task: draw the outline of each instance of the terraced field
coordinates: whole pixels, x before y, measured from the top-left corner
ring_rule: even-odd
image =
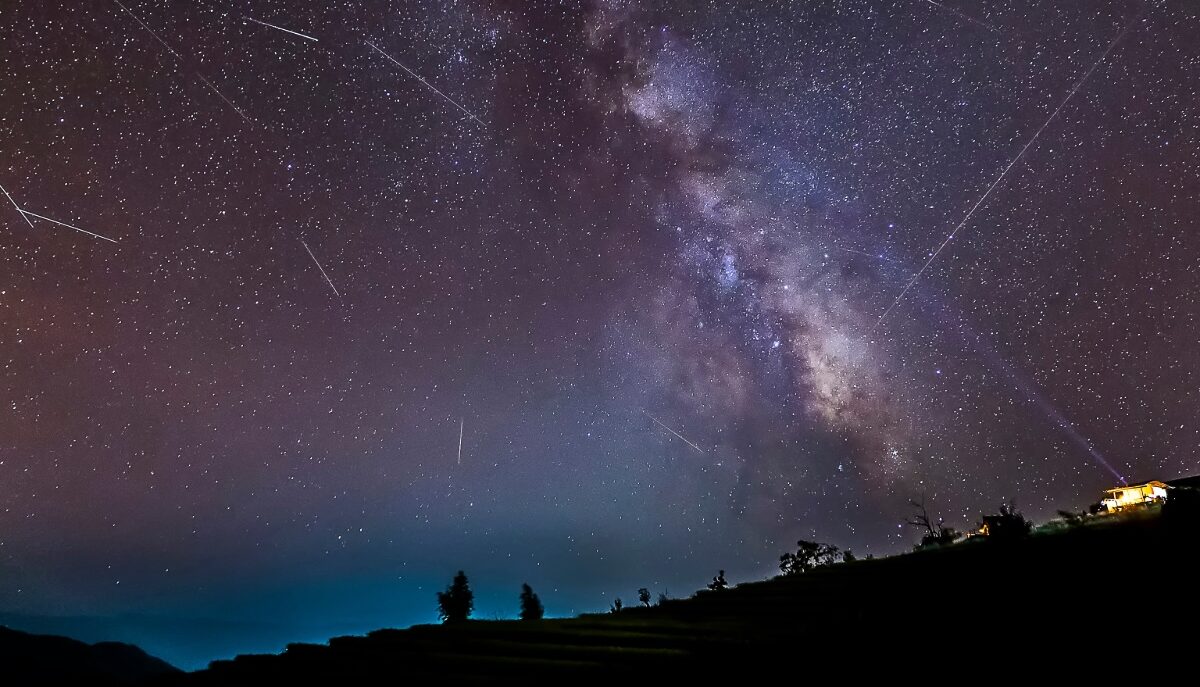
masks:
[[[295,644],[279,655],[240,656],[178,679],[185,684],[395,684],[399,683],[490,684],[523,682],[577,684],[736,680],[792,680],[821,666],[861,671],[875,668],[1026,655],[1036,647],[1051,646],[1058,653],[1082,649],[1113,628],[1115,609],[1160,608],[1168,598],[1172,616],[1196,618],[1196,534],[1192,526],[1146,514],[1036,535],[1011,543],[972,541],[935,550],[831,566],[802,575],[746,584],[648,608],[632,608],[619,613],[540,621],[473,621],[455,626],[419,626],[405,630],[380,630],[361,637],[337,637],[325,645]],[[1176,639],[1196,638],[1194,633],[1157,637],[1157,647]],[[1124,637],[1123,652],[1135,646]]]

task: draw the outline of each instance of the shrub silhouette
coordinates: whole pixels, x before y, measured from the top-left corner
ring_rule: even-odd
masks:
[[[1057,513],[1067,527],[1072,527],[1081,524],[1081,523],[1087,514],[1064,510],[1058,510]]]
[[[544,616],[544,607],[539,598],[533,591],[528,583],[523,583],[520,598],[520,614],[519,616],[521,620],[541,620]]]
[[[720,570],[717,576],[714,577],[712,582],[706,586],[708,589],[714,591],[718,591],[727,589],[728,585],[724,575],[724,570]]]
[[[445,592],[438,592],[437,596],[439,608],[439,615],[444,623],[452,623],[466,621],[473,610],[473,594],[469,588],[467,578],[461,569],[454,578],[451,584]]]
[[[827,544],[802,540],[798,540],[797,545],[797,551],[793,553],[785,553],[780,558],[780,568],[784,575],[791,575],[804,573],[819,567],[835,563],[839,558],[839,549],[835,546]]]
[[[650,607],[651,603],[651,594],[648,588],[639,588],[638,593],[638,598],[640,603],[645,607]]]
[[[980,527],[980,531],[987,535],[989,539],[1000,540],[1010,540],[1028,536],[1032,530],[1032,523],[1023,516],[1016,508],[1015,503],[1011,502],[1001,505],[998,514],[990,515],[984,515]]]
[[[670,600],[670,595],[666,592],[660,592],[657,598],[656,605],[661,606],[665,603]]]
[[[623,603],[619,597],[614,600],[610,609],[610,613],[616,613],[620,612],[623,608]]]

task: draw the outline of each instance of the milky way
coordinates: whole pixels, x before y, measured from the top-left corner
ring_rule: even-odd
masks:
[[[0,623],[136,642],[182,664],[346,632],[434,620],[433,595],[460,568],[472,578],[481,617],[514,616],[520,583],[531,583],[552,615],[597,610],[643,586],[685,596],[724,568],[732,582],[765,576],[800,536],[880,555],[909,547],[915,534],[902,528],[912,498],[961,528],[1009,497],[1035,519],[1092,502],[1119,477],[1167,478],[1198,472],[1197,447],[1200,137],[1200,18],[1187,2],[621,2],[106,2],[13,4],[0,9],[0,182],[13,199],[0,221]]]

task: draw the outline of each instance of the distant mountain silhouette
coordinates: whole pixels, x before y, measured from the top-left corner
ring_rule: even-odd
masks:
[[[341,633],[338,622],[321,623],[317,626],[289,620],[280,620],[268,614],[252,619],[223,618],[181,614],[126,613],[107,615],[52,615],[6,612],[0,611],[0,625],[32,634],[65,636],[88,643],[115,641],[138,646],[152,655],[184,670],[193,670],[205,667],[215,657],[225,657],[258,651],[276,651],[293,641],[322,639]]]
[[[136,646],[114,642],[89,644],[65,637],[31,634],[0,626],[0,684],[13,685],[73,684],[96,685],[135,685],[181,673],[175,667],[146,653]]]

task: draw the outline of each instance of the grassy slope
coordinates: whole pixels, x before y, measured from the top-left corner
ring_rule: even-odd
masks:
[[[1148,514],[1038,535],[1013,543],[974,541],[930,551],[834,566],[799,576],[752,583],[651,608],[541,622],[479,621],[457,626],[421,626],[406,630],[381,630],[364,637],[336,637],[327,645],[292,645],[280,656],[242,656],[185,677],[189,684],[248,684],[269,678],[363,684],[437,680],[463,683],[539,680],[582,682],[728,676],[752,667],[760,678],[794,677],[799,667],[845,656],[921,663],[936,655],[942,660],[1025,655],[1034,648],[1051,646],[1059,653],[1083,648],[1115,627],[1162,628],[1152,615],[1166,603],[1174,616],[1192,618],[1197,607],[1193,591],[1200,582],[1190,558],[1196,553],[1196,529]],[[1134,650],[1127,638],[1123,649]]]

